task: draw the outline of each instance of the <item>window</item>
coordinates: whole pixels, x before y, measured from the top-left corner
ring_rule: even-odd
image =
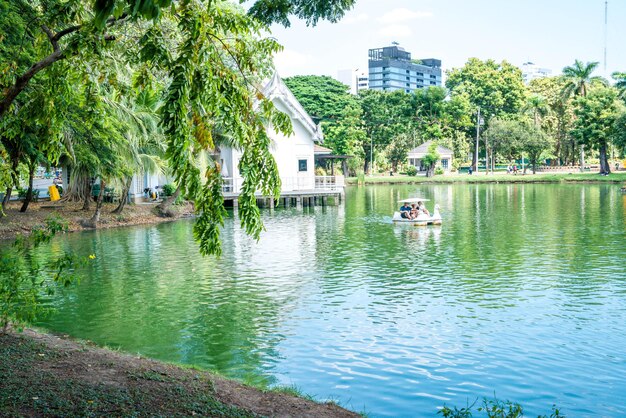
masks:
[[[299,172],[306,172],[307,170],[307,163],[308,163],[307,159],[299,159],[298,162]]]
[[[448,168],[448,164],[449,160],[447,159],[442,159],[441,161],[441,165],[444,170],[447,170]]]

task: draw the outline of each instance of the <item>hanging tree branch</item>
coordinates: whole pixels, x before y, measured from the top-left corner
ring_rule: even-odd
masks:
[[[0,103],[0,118],[7,112],[13,102],[17,97],[26,87],[32,78],[42,70],[50,66],[57,61],[67,58],[67,50],[61,49],[58,43],[60,39],[67,35],[80,31],[85,25],[79,25],[71,26],[54,34],[46,25],[41,25],[41,29],[47,36],[53,49],[53,52],[41,60],[32,65],[29,69],[16,79],[15,83],[4,91]],[[107,27],[128,17],[124,14],[118,18],[111,18],[107,20]],[[107,42],[115,39],[113,35],[105,35],[104,38]]]

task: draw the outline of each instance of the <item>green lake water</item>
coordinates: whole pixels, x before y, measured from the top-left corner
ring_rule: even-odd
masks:
[[[373,186],[347,189],[345,203],[337,207],[275,210],[262,213],[267,230],[258,243],[245,236],[237,221],[227,220],[223,232],[224,255],[219,259],[201,257],[193,240],[192,221],[66,235],[52,242],[47,251],[71,250],[83,256],[96,254],[81,282],[50,303],[57,311],[38,324],[54,331],[157,359],[201,366],[247,382],[268,385],[292,385],[322,401],[330,399],[371,416],[436,416],[437,408],[445,404],[463,407],[486,395],[523,403],[528,416],[547,413],[554,403],[568,416],[626,416],[626,199],[615,185],[493,185]],[[444,223],[441,227],[412,227],[390,223],[398,199],[422,195],[440,204]]]

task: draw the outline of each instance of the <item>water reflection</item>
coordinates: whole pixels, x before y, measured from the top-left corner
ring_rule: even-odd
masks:
[[[189,223],[181,222],[157,226],[71,235],[51,243],[50,252],[70,249],[83,254],[98,254],[87,278],[55,303],[59,311],[43,323],[52,329],[165,360],[202,365],[241,379],[266,384],[293,384],[322,399],[332,398],[375,416],[413,416],[417,410],[431,416],[442,403],[464,405],[469,397],[496,395],[525,403],[529,415],[547,411],[554,402],[572,416],[584,416],[600,410],[624,414],[626,319],[625,200],[609,186],[547,185],[433,185],[349,188],[345,204],[338,207],[277,210],[263,213],[267,229],[257,244],[244,234],[237,221],[228,220],[223,231],[224,254],[221,259],[199,257]],[[422,194],[441,206],[443,226],[419,228],[389,223],[399,199]]]

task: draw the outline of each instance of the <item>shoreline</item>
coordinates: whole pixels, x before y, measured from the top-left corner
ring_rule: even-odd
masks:
[[[32,329],[27,329],[20,333],[10,330],[5,334],[0,334],[0,382],[0,410],[9,415],[22,416],[93,416],[215,416],[240,417],[270,416],[281,417],[358,417],[358,414],[343,408],[332,402],[320,403],[293,394],[296,390],[288,389],[260,390],[206,371],[159,361],[95,346],[89,342],[75,340]]]
[[[189,203],[178,206],[172,206],[175,216],[171,217],[163,217],[158,215],[155,210],[157,203],[147,203],[127,205],[121,214],[114,214],[110,212],[117,207],[117,203],[103,203],[99,224],[97,229],[82,226],[82,221],[92,217],[93,211],[83,211],[81,203],[68,202],[61,204],[55,205],[48,201],[33,202],[25,213],[18,212],[22,202],[12,201],[8,206],[4,217],[0,217],[0,243],[16,238],[18,235],[29,234],[34,227],[44,224],[47,217],[56,215],[68,224],[67,233],[98,230],[131,226],[150,225],[169,222],[194,217],[193,205]]]
[[[458,174],[438,175],[428,178],[424,176],[408,176],[404,175],[363,177],[359,183],[359,177],[350,177],[345,179],[346,185],[352,186],[365,185],[422,184],[513,184],[527,183],[530,184],[534,183],[553,184],[621,184],[626,183],[626,172],[621,172],[613,173],[608,176],[601,176],[597,173],[540,173],[534,174],[530,173],[524,174],[487,174],[480,172],[472,175],[464,174]]]

